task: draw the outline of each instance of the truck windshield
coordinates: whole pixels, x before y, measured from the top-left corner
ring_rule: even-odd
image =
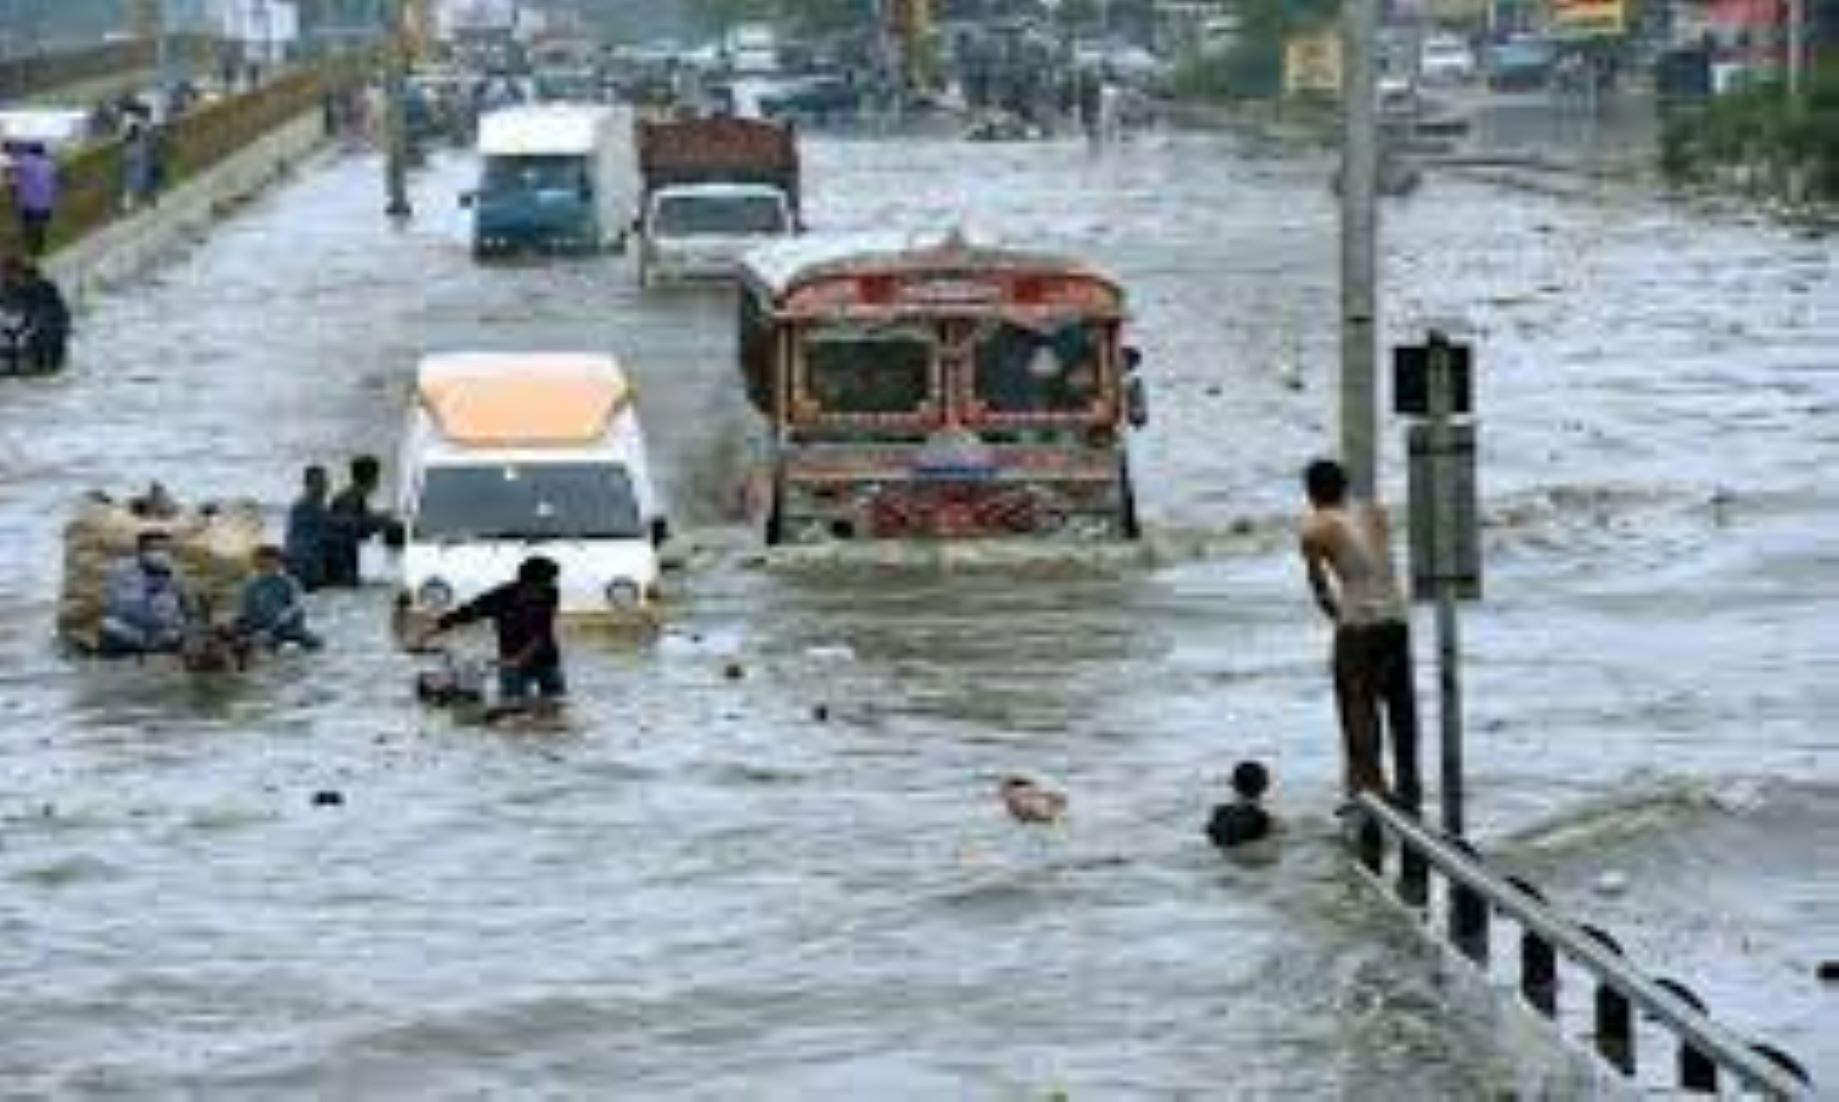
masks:
[[[563,192],[585,195],[592,189],[583,160],[577,156],[544,155],[540,156],[492,156],[486,160],[481,189],[482,193]]]
[[[721,236],[766,236],[783,234],[787,229],[784,205],[780,198],[769,195],[703,196],[664,196],[659,202],[655,222],[659,235],[669,237]]]
[[[416,538],[427,541],[456,541],[512,539],[622,539],[643,537],[644,527],[629,473],[617,463],[531,463],[504,463],[433,467],[426,473],[413,527]]]
[[[932,366],[936,355],[933,337],[928,331],[915,327],[877,329],[830,327],[809,332],[802,342],[806,394],[827,414],[910,414],[918,412],[932,394]]]
[[[976,342],[974,395],[991,412],[1001,414],[1082,413],[1091,409],[1100,395],[1100,333],[1092,326],[1077,321],[1037,330],[1004,321]]]

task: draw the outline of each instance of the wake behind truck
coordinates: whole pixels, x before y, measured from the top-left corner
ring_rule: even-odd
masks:
[[[642,286],[665,281],[733,278],[741,258],[753,248],[800,231],[800,171],[795,132],[789,125],[729,116],[663,121],[640,121],[637,133],[641,196],[637,225],[639,277]]]

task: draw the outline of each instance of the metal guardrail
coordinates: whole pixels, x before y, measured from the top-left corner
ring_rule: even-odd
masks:
[[[1519,989],[1524,1001],[1544,1018],[1555,1021],[1559,1017],[1561,984],[1558,963],[1563,957],[1589,973],[1593,981],[1594,1042],[1597,1055],[1626,1077],[1636,1076],[1635,1011],[1637,1007],[1672,1035],[1677,1043],[1676,1074],[1679,1089],[1716,1092],[1722,1083],[1769,1098],[1797,1100],[1814,1097],[1808,1073],[1789,1055],[1767,1045],[1750,1043],[1706,1015],[1704,1004],[1682,983],[1649,978],[1628,961],[1615,939],[1604,931],[1559,917],[1531,884],[1492,872],[1466,843],[1441,835],[1369,794],[1354,802],[1360,821],[1354,845],[1359,864],[1371,881],[1413,910],[1428,910],[1431,900],[1431,873],[1441,873],[1449,883],[1444,894],[1446,934],[1455,949],[1485,973],[1491,953],[1490,920],[1499,914],[1521,927]],[[1387,856],[1396,856],[1396,877],[1387,879]]]

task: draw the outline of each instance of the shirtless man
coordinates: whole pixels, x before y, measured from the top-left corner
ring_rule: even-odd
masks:
[[[1397,806],[1416,814],[1423,798],[1418,767],[1418,727],[1407,615],[1393,569],[1385,513],[1375,505],[1349,499],[1346,472],[1336,461],[1318,460],[1306,469],[1303,482],[1312,508],[1301,529],[1301,548],[1316,603],[1334,624],[1333,669],[1336,697],[1344,741],[1344,788],[1349,797],[1364,791],[1390,794]],[[1380,761],[1384,729],[1388,727],[1393,758],[1393,784],[1388,788]]]

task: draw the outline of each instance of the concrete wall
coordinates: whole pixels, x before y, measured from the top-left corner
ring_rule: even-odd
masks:
[[[321,113],[314,111],[275,131],[201,175],[162,195],[158,205],[111,223],[55,254],[44,266],[73,302],[137,275],[209,229],[235,207],[286,175],[297,165],[323,147],[326,135]]]

